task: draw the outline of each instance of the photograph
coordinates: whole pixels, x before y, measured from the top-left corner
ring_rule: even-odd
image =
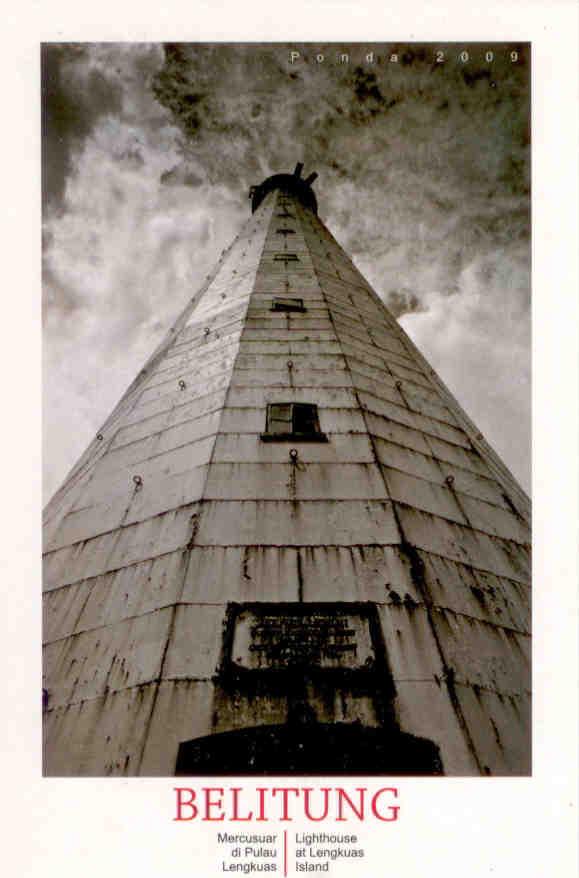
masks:
[[[531,682],[531,52],[530,42],[215,42],[41,42],[40,57],[42,244],[43,564],[42,677],[43,777],[95,778],[328,777],[509,778],[532,777]]]

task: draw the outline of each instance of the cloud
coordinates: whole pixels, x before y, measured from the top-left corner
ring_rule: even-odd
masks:
[[[531,334],[531,317],[528,305],[528,291],[530,283],[530,265],[528,248],[522,243],[517,248],[497,249],[478,254],[459,274],[457,294],[450,299],[436,294],[431,295],[424,312],[403,315],[400,322],[452,392],[521,483],[528,486],[531,469],[531,449],[528,432],[531,386],[530,338]]]
[[[419,312],[427,310],[425,304],[420,302],[416,294],[406,289],[401,290],[389,290],[385,297],[385,303],[392,314],[398,318],[405,314]]]
[[[120,108],[120,86],[106,77],[99,69],[88,65],[88,49],[82,46],[50,44],[42,44],[41,49],[42,132],[42,191],[44,203],[59,208],[63,199],[67,178],[71,171],[74,154],[81,150],[83,145],[99,118],[110,113],[117,113]]]

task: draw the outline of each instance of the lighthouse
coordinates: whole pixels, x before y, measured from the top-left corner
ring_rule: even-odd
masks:
[[[304,178],[301,162],[291,174],[275,174],[251,189],[249,219],[148,360],[45,510],[43,661],[44,774],[51,776],[119,776],[328,774],[485,776],[530,774],[530,502],[515,479],[319,218],[313,173]]]

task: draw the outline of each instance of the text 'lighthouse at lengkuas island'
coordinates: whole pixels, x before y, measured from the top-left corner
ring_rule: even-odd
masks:
[[[518,775],[530,773],[530,510],[528,498],[318,217],[312,175],[302,180],[300,163],[292,174],[277,174],[251,190],[252,215],[135,380],[45,510],[44,769],[47,775],[124,775],[329,773],[483,775]]]

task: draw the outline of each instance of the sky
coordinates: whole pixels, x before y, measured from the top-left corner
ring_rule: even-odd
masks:
[[[302,160],[305,175],[315,170],[319,215],[527,491],[531,480],[531,368],[529,56],[525,46],[490,44],[455,45],[283,44],[49,44],[42,46],[43,343],[43,419],[44,501],[51,497],[168,328],[249,216],[248,189],[272,173],[289,172]]]

